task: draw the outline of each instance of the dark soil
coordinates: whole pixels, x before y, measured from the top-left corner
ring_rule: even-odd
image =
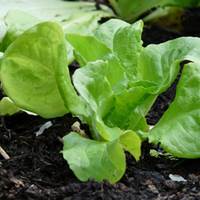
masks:
[[[131,156],[127,155],[127,172],[119,183],[112,185],[106,182],[102,183],[98,183],[91,181],[83,183],[77,180],[71,171],[59,152],[62,150],[62,144],[59,139],[71,130],[71,125],[78,120],[70,115],[59,118],[50,120],[54,124],[41,135],[36,137],[35,132],[48,120],[22,113],[9,117],[1,117],[0,130],[0,144],[11,157],[8,161],[0,157],[0,199],[5,200],[9,199],[18,200],[33,200],[37,199],[46,200],[66,200],[99,199],[142,200],[150,199],[163,200],[200,200],[200,160],[172,160],[163,156],[156,158],[150,157],[149,152],[151,148],[148,144],[143,144],[143,153],[140,162],[136,163]],[[195,12],[191,11],[187,11],[184,21],[185,28],[182,34],[176,34],[157,27],[146,27],[144,31],[143,38],[145,45],[152,43],[159,43],[182,35],[199,36],[200,34],[199,26],[200,10],[195,10]],[[147,117],[149,124],[154,124],[158,121],[173,99],[175,92],[177,80],[170,89],[159,97]],[[178,182],[172,181],[169,177],[170,174],[178,174],[185,178],[187,182]],[[76,68],[78,64],[74,63],[72,69]]]

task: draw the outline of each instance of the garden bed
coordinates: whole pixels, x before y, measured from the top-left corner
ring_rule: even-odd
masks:
[[[182,160],[166,159],[166,156],[161,155],[157,158],[150,157],[149,152],[152,147],[147,144],[143,144],[143,152],[140,162],[135,162],[134,158],[127,154],[127,168],[126,173],[122,179],[116,184],[112,185],[106,182],[102,183],[97,183],[93,181],[81,182],[75,177],[60,153],[63,145],[60,140],[65,134],[71,131],[71,125],[78,120],[70,115],[50,120],[45,120],[39,117],[31,116],[24,114],[17,114],[11,117],[2,117],[0,127],[0,144],[11,158],[7,160],[0,157],[0,199],[17,199],[21,200],[26,199],[63,199],[67,200],[74,199],[131,199],[139,199],[143,200],[148,199],[169,200],[182,199],[187,200],[200,199],[200,172],[199,170],[200,160]],[[200,16],[200,9],[196,9],[187,11],[183,21],[184,29],[182,33],[171,32],[157,27],[145,27],[143,37],[145,45],[152,43],[158,43],[182,36],[200,36],[199,20]],[[173,99],[175,92],[177,80],[170,89],[159,97],[147,117],[149,124],[153,125],[158,121]],[[36,137],[36,133],[43,124],[48,121],[51,121],[53,125],[49,128],[41,135]],[[170,179],[171,175],[178,175],[183,177],[186,180],[178,182]],[[83,126],[83,129],[88,128]]]

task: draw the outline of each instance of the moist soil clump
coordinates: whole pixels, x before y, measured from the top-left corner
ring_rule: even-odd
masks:
[[[9,199],[16,200],[33,200],[37,199],[46,200],[72,200],[93,199],[98,200],[102,199],[109,200],[113,199],[126,200],[144,200],[148,199],[165,200],[196,200],[200,199],[200,159],[192,160],[175,159],[165,154],[156,146],[151,146],[146,143],[143,144],[141,161],[137,162],[127,153],[127,169],[123,178],[116,184],[112,185],[106,182],[100,183],[90,181],[83,183],[76,178],[63,158],[61,153],[62,145],[61,138],[71,131],[72,124],[79,120],[69,115],[59,118],[48,120],[43,119],[37,116],[31,116],[24,113],[20,113],[10,117],[2,117],[0,125],[0,144],[11,158],[7,160],[0,156],[0,199],[5,200]],[[176,33],[164,30],[158,27],[145,27],[143,36],[144,44],[165,42],[164,41],[182,36],[200,36],[200,30],[192,26],[199,24],[200,12],[199,8],[194,10],[188,10],[184,19],[184,29],[183,33]],[[149,124],[153,125],[158,122],[163,113],[174,99],[178,78],[171,87],[166,92],[159,96],[148,115],[147,118]],[[42,125],[51,120],[52,126],[46,130],[42,135],[36,136],[36,133]],[[156,149],[160,152],[157,158],[149,156],[150,149]],[[170,179],[174,175],[179,175],[185,179],[179,182]],[[70,69],[73,71],[77,68],[77,63],[73,63]],[[88,129],[83,126],[82,129]]]

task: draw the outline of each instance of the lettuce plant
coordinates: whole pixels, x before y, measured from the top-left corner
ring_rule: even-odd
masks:
[[[20,35],[26,30],[37,24],[48,20],[57,22],[62,26],[65,33],[76,33],[89,34],[98,27],[98,21],[103,17],[113,17],[113,12],[109,8],[105,6],[100,6],[101,10],[96,10],[95,3],[93,2],[68,2],[60,0],[36,0],[32,1],[26,0],[21,1],[13,0],[9,0],[1,3],[0,12],[0,51],[5,51],[8,46]],[[68,45],[68,62],[73,61],[73,57],[72,48]]]
[[[181,7],[185,8],[196,7],[200,5],[200,1],[198,0],[134,0],[134,3],[133,0],[109,0],[110,3],[118,15],[120,16],[124,19],[128,21],[133,21],[137,19],[143,14],[147,12],[153,8],[162,7],[167,7],[165,6],[174,7]]]
[[[87,123],[90,127],[91,137],[85,137],[73,131],[63,138],[64,144],[62,153],[76,176],[83,181],[90,179],[98,181],[107,180],[113,184],[122,177],[126,168],[125,155],[124,151],[128,152],[138,161],[141,153],[141,143],[143,139],[148,139],[150,143],[160,144],[163,149],[175,156],[183,158],[200,158],[200,152],[200,70],[200,38],[183,37],[160,44],[143,47],[141,38],[143,23],[139,21],[131,25],[125,22],[113,19],[103,24],[94,31],[93,35],[83,35],[75,33],[68,33],[66,37],[61,26],[54,22],[45,22],[36,25],[19,36],[5,51],[0,63],[0,76],[5,93],[21,108],[38,114],[46,118],[61,116],[69,112],[78,117],[83,123]],[[150,130],[145,117],[158,95],[168,89],[177,76],[180,70],[181,61],[187,61],[184,67],[180,81],[177,88],[176,97],[174,101],[158,123]],[[75,71],[71,80],[68,69],[66,39],[74,49],[74,54],[81,67]]]

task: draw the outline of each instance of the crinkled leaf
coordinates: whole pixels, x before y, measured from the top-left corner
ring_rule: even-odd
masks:
[[[110,60],[106,61],[97,61],[93,63],[88,63],[88,65],[83,68],[76,70],[76,71],[73,77],[75,87],[90,109],[89,116],[87,116],[91,119],[89,123],[93,128],[97,130],[102,137],[107,140],[113,140],[121,134],[120,131],[112,131],[103,123],[102,118],[109,112],[113,105],[114,101],[114,93],[116,93],[123,89],[125,83],[123,82],[125,74],[124,75],[123,69],[120,64],[116,60],[113,56]],[[115,73],[112,73],[114,69]]]
[[[178,157],[193,158],[199,157],[199,142],[195,142],[199,136],[199,93],[200,89],[199,78],[199,67],[198,67],[200,51],[199,46],[200,46],[200,42],[199,38],[183,37],[157,45],[150,45],[144,49],[144,50],[141,54],[138,71],[138,78],[146,82],[152,83],[151,94],[159,94],[167,89],[175,79],[180,69],[180,63],[183,61],[191,61],[196,64],[191,64],[185,67],[177,92],[175,101],[167,112],[163,116],[161,120],[150,133],[151,133],[149,137],[152,143],[160,143],[165,150]]]
[[[114,52],[120,60],[122,64],[125,67],[128,77],[133,80],[136,75],[137,71],[138,58],[142,50],[143,49],[142,44],[141,36],[143,28],[143,23],[142,21],[138,21],[132,25],[120,28],[116,33],[114,37],[113,44],[113,48]]]
[[[176,96],[175,100],[156,126],[150,131],[149,135],[149,139],[151,143],[158,143],[168,152],[169,152],[175,156],[185,158],[200,158],[200,96],[200,63],[192,63],[185,66],[182,75],[181,79],[178,85]]]
[[[68,112],[60,95],[56,82],[55,73],[55,69],[61,66],[67,69],[66,48],[65,43],[64,34],[61,28],[58,24],[51,22],[46,22],[37,25],[24,33],[7,49],[2,60],[0,71],[3,88],[8,96],[21,108],[38,114],[47,118],[61,116]]]
[[[118,61],[115,57],[111,57],[110,60],[104,61],[97,61],[93,63],[88,63],[88,65],[83,68],[77,70],[73,76],[74,84],[78,92],[83,100],[87,103],[89,108],[88,117],[90,119],[89,123],[92,128],[93,133],[95,138],[99,138],[99,136],[106,140],[110,141],[114,140],[124,133],[122,130],[130,129],[137,130],[148,130],[148,126],[144,117],[151,106],[155,99],[155,95],[148,95],[143,87],[138,87],[127,90],[127,80],[125,71]],[[145,103],[140,105],[141,102]]]
[[[104,117],[104,121],[111,127],[117,126],[121,128],[122,129],[142,130],[146,131],[148,130],[148,126],[146,123],[145,116],[151,107],[155,100],[156,96],[157,95],[152,95],[148,94],[144,87],[133,87],[130,89],[124,89],[124,91],[120,93],[115,95],[115,102],[114,100],[113,106],[109,113],[105,116]]]
[[[109,30],[113,29],[115,33],[110,38],[114,37],[114,51],[116,55],[111,56],[112,52],[106,52],[101,55],[95,56],[95,59],[102,59],[107,62],[101,61],[96,62],[87,65],[82,69],[75,72],[74,84],[79,93],[87,102],[92,111],[91,117],[96,118],[96,122],[90,122],[90,124],[94,124],[93,129],[96,127],[101,127],[101,135],[104,139],[113,138],[107,136],[103,130],[105,128],[105,124],[112,128],[118,127],[124,129],[130,128],[136,130],[140,129],[144,130],[148,130],[145,118],[144,118],[154,101],[156,96],[147,93],[144,87],[136,86],[128,88],[129,83],[129,79],[135,79],[137,68],[137,60],[142,49],[141,33],[143,25],[141,21],[138,22],[132,25],[124,24],[119,20],[111,23],[107,22],[107,25],[102,24],[105,28],[109,27]],[[81,55],[88,54],[86,50],[82,48],[83,40],[79,40],[77,36],[73,34],[73,43],[76,43],[75,51]],[[93,40],[96,41],[95,37],[89,36],[80,36],[84,40],[88,38],[87,43],[87,49],[94,49],[97,45],[93,45]],[[121,24],[115,29],[112,27],[113,23],[117,23],[118,22]],[[101,25],[98,30],[96,33],[101,33]],[[87,59],[86,63],[92,60],[91,59]],[[89,50],[90,55],[94,51]],[[105,38],[109,38],[105,34]],[[91,68],[87,66],[91,64]],[[144,102],[144,105],[140,102]]]
[[[85,181],[93,179],[97,181],[101,181],[106,180],[112,183],[116,182],[124,175],[126,165],[125,160],[125,155],[123,151],[122,147],[117,141],[107,142],[103,142],[91,140],[83,137],[76,133],[73,132],[68,135],[64,137],[64,141],[63,156],[67,161],[70,167],[78,178],[82,181]]]
[[[113,49],[113,40],[114,36],[119,29],[130,25],[124,21],[117,19],[112,19],[108,21],[99,26],[96,30],[94,34],[96,38],[102,42],[108,47],[111,49]]]
[[[137,58],[140,53],[142,49],[142,44],[141,35],[143,27],[142,21],[140,21],[132,25],[132,26],[120,20],[109,20],[109,21],[101,25],[95,32],[94,36],[90,35],[85,36],[87,35],[69,34],[67,35],[67,39],[72,46],[73,46],[75,50],[75,54],[77,59],[81,65],[85,65],[88,61],[89,62],[101,59],[106,59],[113,51],[118,57],[121,61],[125,68],[127,68],[127,73],[130,77],[134,75],[136,68],[137,62]]]
[[[180,69],[180,63],[183,61],[188,61],[198,62],[200,53],[200,39],[193,37],[184,37],[176,39],[157,45],[150,45],[145,48],[142,52],[139,59],[138,66],[137,70],[138,76],[137,78],[143,81],[149,82],[154,88],[154,93],[157,94],[161,93],[171,86],[173,82],[177,76]],[[152,92],[153,94],[153,89]]]

